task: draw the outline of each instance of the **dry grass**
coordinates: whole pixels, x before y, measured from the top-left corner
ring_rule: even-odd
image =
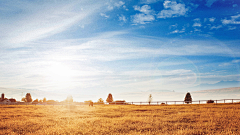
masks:
[[[221,105],[208,104],[206,105],[176,105],[150,106],[120,105],[100,105],[92,107],[86,106],[34,106],[30,105],[28,106],[0,105],[0,134],[192,134],[240,134],[240,104],[229,104]]]

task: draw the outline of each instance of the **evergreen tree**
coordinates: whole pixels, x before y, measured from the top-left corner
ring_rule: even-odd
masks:
[[[188,103],[186,104],[192,103],[192,99],[190,93],[188,92],[185,97],[184,101],[186,102],[184,103]]]

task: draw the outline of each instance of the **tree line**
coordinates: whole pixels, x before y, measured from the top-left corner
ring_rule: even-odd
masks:
[[[32,102],[36,103],[47,102],[57,102],[59,101],[52,100],[48,100],[44,97],[41,101],[41,98],[40,100],[36,99],[33,101],[30,93],[27,93],[26,96],[21,99],[21,101],[26,102]],[[185,97],[184,99],[185,103],[188,103],[186,104],[192,103],[192,98],[190,93],[188,92]],[[114,102],[113,97],[111,93],[110,92],[106,100],[107,103],[112,103]],[[61,102],[73,102],[73,98],[72,96],[68,96],[64,101]],[[100,104],[104,104],[104,100],[101,98],[99,99],[98,99],[97,103]],[[153,98],[151,94],[150,93],[148,100],[149,105],[152,101],[152,97]],[[88,104],[92,102],[92,100],[87,100],[89,101],[84,101],[85,104]],[[121,102],[125,102],[124,100]]]

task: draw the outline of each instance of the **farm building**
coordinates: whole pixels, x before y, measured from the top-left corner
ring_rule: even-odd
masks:
[[[11,98],[9,99],[5,98],[5,96],[3,92],[0,99],[0,102],[7,103],[16,102],[16,99]]]

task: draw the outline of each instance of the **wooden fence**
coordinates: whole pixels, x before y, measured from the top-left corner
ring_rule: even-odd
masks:
[[[192,104],[206,104],[208,100],[196,100],[188,103],[184,101],[162,101],[144,102],[127,102],[121,103],[113,102],[109,103],[105,102],[102,103],[94,102],[94,105],[175,105]],[[46,102],[42,103],[26,102],[14,102],[8,103],[0,102],[0,105],[88,105],[88,103],[84,102]],[[214,104],[218,104],[231,103],[240,103],[240,99],[222,99],[218,100],[211,100],[214,101]]]

